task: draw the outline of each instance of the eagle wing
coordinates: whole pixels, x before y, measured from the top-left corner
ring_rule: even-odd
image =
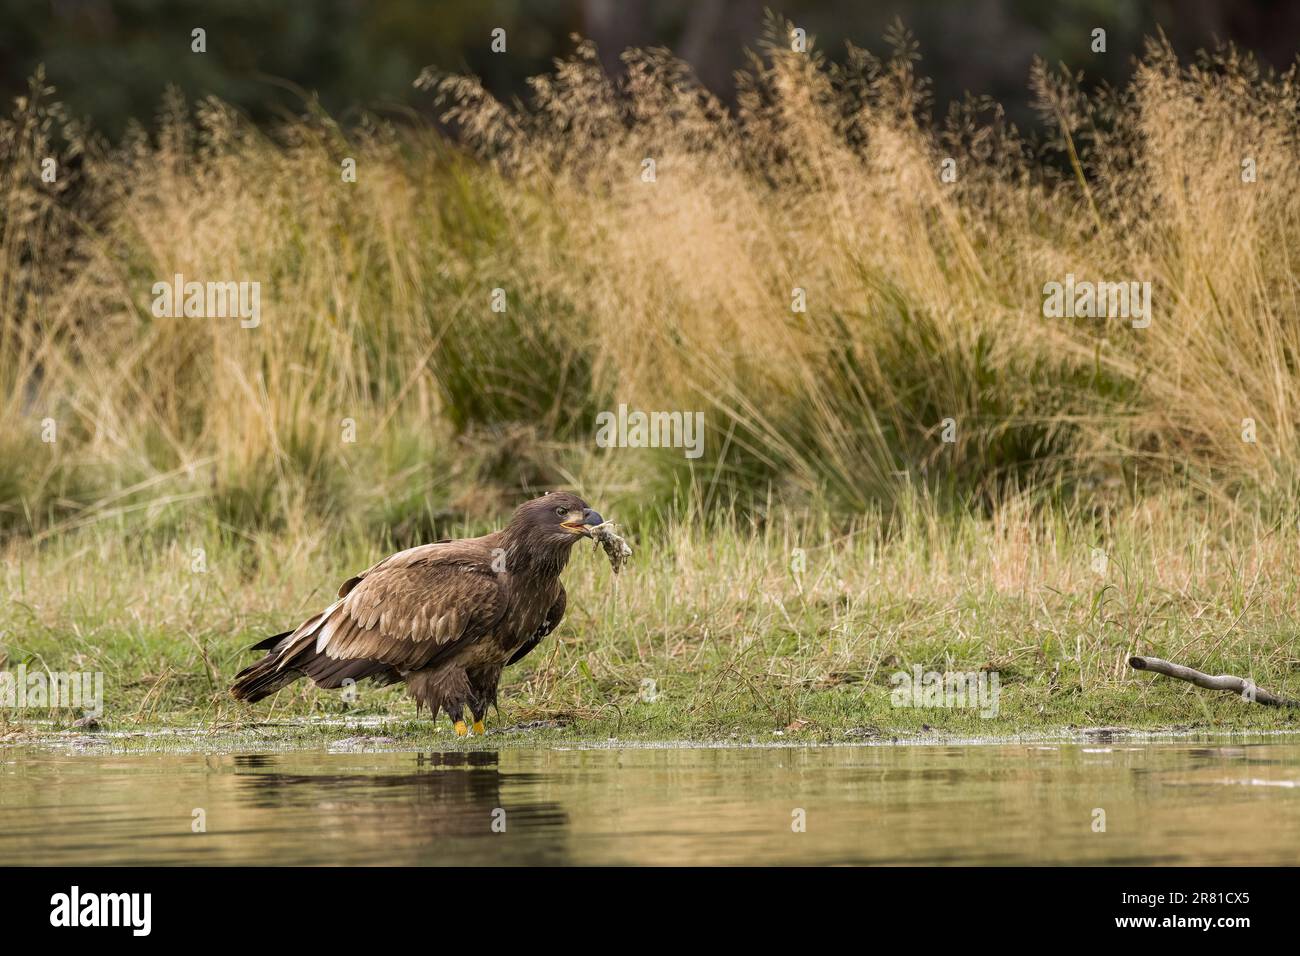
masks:
[[[308,648],[333,660],[369,660],[387,664],[401,672],[423,667],[450,647],[488,635],[503,617],[506,603],[500,577],[491,570],[489,551],[472,540],[418,546],[392,556],[344,583],[337,602],[304,624],[290,637],[280,658],[282,668]]]
[[[507,666],[512,665],[524,657],[536,647],[540,641],[557,627],[563,618],[567,604],[567,594],[561,583],[558,587],[558,596],[547,613],[542,625],[532,637],[516,649],[507,662]]]

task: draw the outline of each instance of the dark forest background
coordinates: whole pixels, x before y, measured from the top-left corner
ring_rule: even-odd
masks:
[[[316,92],[327,111],[345,118],[358,107],[401,110],[428,106],[410,84],[425,65],[477,74],[499,95],[524,94],[526,77],[546,71],[552,58],[568,52],[573,32],[595,39],[610,70],[618,69],[618,52],[629,46],[665,45],[692,64],[703,83],[727,98],[745,46],[752,46],[763,26],[765,0],[375,0],[50,0],[0,0],[0,93],[11,100],[41,62],[71,109],[114,138],[133,120],[151,122],[166,84],[176,84],[190,97],[213,93],[260,121],[300,109],[304,94]],[[1293,0],[962,0],[847,2],[831,0],[784,0],[776,9],[806,29],[833,58],[842,54],[845,39],[878,51],[887,26],[898,17],[920,42],[924,74],[933,77],[938,108],[967,90],[998,99],[1018,123],[1031,123],[1026,80],[1033,55],[1086,70],[1090,81],[1122,83],[1145,36],[1162,29],[1181,53],[1230,39],[1278,67],[1288,66],[1300,28],[1300,3]],[[1089,51],[1090,31],[1097,26],[1107,29],[1108,53],[1099,56]],[[509,55],[493,54],[488,47],[491,29],[506,28]],[[200,26],[207,30],[207,54],[190,53],[190,30]]]

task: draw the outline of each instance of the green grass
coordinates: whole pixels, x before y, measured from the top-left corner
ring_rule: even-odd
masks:
[[[1272,691],[1300,698],[1294,621],[1300,601],[1284,539],[1261,520],[1202,522],[1203,508],[1170,506],[1160,514],[1144,507],[1115,518],[1113,531],[1100,536],[1091,523],[1028,510],[1003,509],[989,520],[939,518],[922,506],[891,528],[867,521],[847,535],[809,534],[795,518],[758,527],[735,519],[665,524],[638,544],[635,562],[616,579],[601,556],[580,545],[567,573],[569,611],[560,629],[524,662],[507,670],[490,730],[542,721],[552,729],[494,738],[497,744],[520,740],[847,740],[935,734],[964,737],[1045,734],[1097,726],[1139,729],[1300,729],[1300,713],[1269,708],[1128,669],[1130,653],[1161,655],[1213,673],[1248,675]],[[417,715],[403,688],[362,688],[355,702],[302,682],[255,706],[237,704],[224,693],[234,673],[255,657],[243,649],[266,634],[293,625],[329,600],[338,581],[382,555],[363,539],[308,545],[278,537],[219,539],[207,547],[207,572],[195,574],[185,545],[125,544],[115,533],[90,533],[12,555],[4,584],[13,596],[0,617],[7,666],[104,672],[106,730],[198,728],[228,742],[251,739],[305,745],[366,733],[412,742],[451,738],[445,717],[436,729]],[[893,707],[889,675],[916,666],[935,671],[997,671],[1001,685],[998,713],[987,719],[973,709]],[[6,730],[37,735],[66,728],[77,713],[7,711]],[[1101,546],[1110,557],[1104,576],[1091,568],[1092,548]],[[804,551],[805,571],[790,570],[796,547]],[[358,729],[357,722],[377,717],[383,728]]]

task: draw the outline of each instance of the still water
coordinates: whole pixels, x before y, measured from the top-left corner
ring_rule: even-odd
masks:
[[[1040,864],[1295,864],[1300,861],[1300,742],[1276,737],[1258,741],[825,747],[568,749],[428,752],[96,755],[0,747],[0,865],[31,864]]]

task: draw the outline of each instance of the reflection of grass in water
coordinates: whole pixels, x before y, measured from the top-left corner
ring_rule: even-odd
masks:
[[[1274,692],[1296,695],[1290,623],[1297,597],[1288,540],[1260,524],[1204,523],[1195,509],[1138,509],[1108,530],[1014,507],[953,523],[918,506],[888,533],[872,520],[847,537],[815,532],[789,515],[757,530],[729,523],[667,524],[641,543],[631,566],[613,580],[604,556],[580,545],[567,573],[570,610],[558,634],[507,674],[494,727],[555,719],[569,726],[524,736],[527,740],[709,738],[863,739],[924,731],[980,736],[1092,726],[1281,728],[1295,726],[1295,715],[1131,672],[1124,661],[1133,652],[1176,658],[1213,672],[1248,674]],[[232,675],[253,657],[242,650],[267,633],[290,626],[327,603],[337,582],[378,555],[371,543],[317,538],[291,545],[280,536],[223,540],[215,528],[208,542],[207,574],[191,573],[189,552],[180,546],[126,545],[111,531],[58,542],[8,569],[4,586],[13,597],[0,614],[9,664],[105,672],[106,726],[113,729],[200,725],[296,745],[356,735],[356,727],[259,728],[257,722],[312,716],[396,719],[381,732],[408,744],[432,733],[400,688],[363,689],[356,705],[301,683],[256,708],[234,704],[225,694]],[[916,666],[935,671],[996,670],[1002,687],[997,717],[983,720],[974,710],[894,708],[889,675]],[[1110,555],[1105,578],[1089,568],[1095,545]],[[804,550],[802,575],[790,571],[795,547]],[[660,694],[652,703],[641,699],[648,678]]]

